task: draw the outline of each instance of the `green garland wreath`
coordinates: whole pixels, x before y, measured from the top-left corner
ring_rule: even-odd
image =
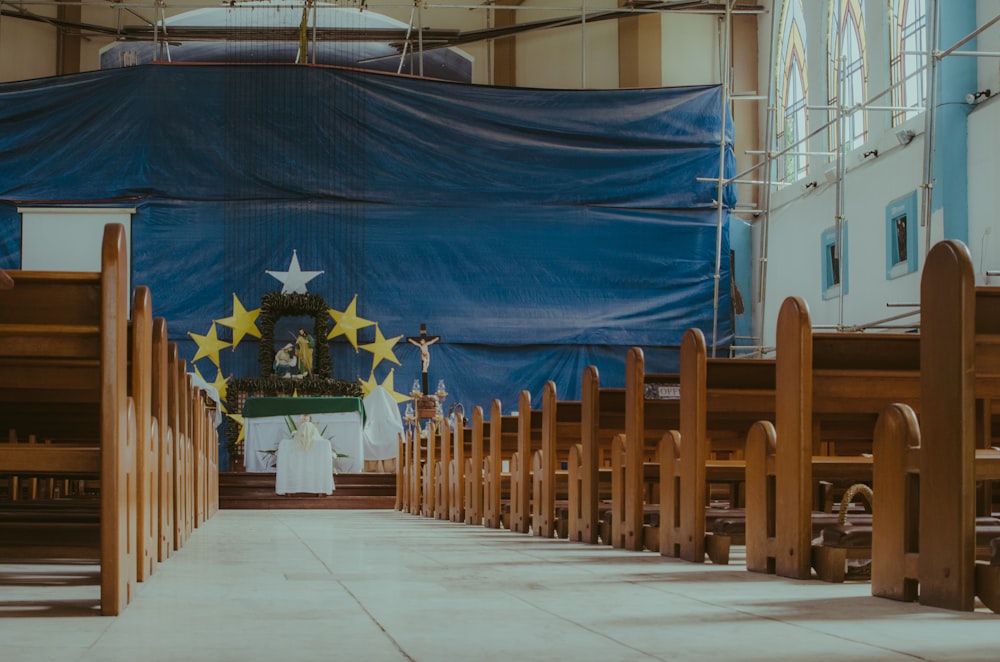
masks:
[[[270,292],[261,298],[261,313],[258,318],[261,334],[259,350],[259,370],[261,375],[265,377],[274,375],[274,363],[276,351],[274,345],[274,328],[278,319],[288,316],[314,316],[313,337],[317,339],[313,355],[313,377],[328,378],[332,375],[332,362],[326,341],[329,330],[329,308],[323,297],[313,293],[292,293]]]
[[[364,397],[360,384],[343,380],[311,376],[300,379],[289,379],[272,375],[267,377],[234,378],[227,386],[227,401],[234,413],[242,412],[242,404],[247,396],[290,397],[297,392],[302,397]],[[239,438],[240,425],[227,416],[226,435],[227,448],[231,454],[238,449],[237,439]]]

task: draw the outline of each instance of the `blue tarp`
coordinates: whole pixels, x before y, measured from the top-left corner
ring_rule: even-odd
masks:
[[[676,349],[686,328],[701,327],[711,339],[718,216],[716,184],[695,181],[718,176],[721,92],[717,86],[617,91],[564,91],[493,88],[313,66],[221,65],[151,65],[0,86],[0,266],[17,269],[20,259],[20,205],[105,204],[137,207],[133,222],[133,283],[150,285],[156,314],[164,316],[186,359],[196,354],[187,332],[205,334],[213,320],[231,316],[234,292],[249,310],[267,293],[282,286],[264,270],[285,271],[294,249],[304,270],[323,270],[307,287],[340,311],[358,294],[358,315],[377,322],[385,337],[404,336],[396,350],[401,366],[382,361],[375,371],[379,382],[394,367],[397,390],[405,391],[421,370],[416,347],[404,343],[423,323],[442,340],[432,347],[431,381],[446,380],[451,402],[487,406],[494,397],[512,405],[522,387],[539,396],[543,381],[553,379],[564,397],[578,397],[581,372],[587,363],[599,366],[604,384],[621,386],[627,347],[644,346],[650,370],[676,370]],[[355,352],[341,336],[331,342],[335,378],[368,378],[372,354]],[[731,343],[728,235],[723,232],[718,344]],[[222,351],[223,373],[249,377],[256,373],[257,345],[246,338],[236,352]],[[727,174],[733,172],[731,124],[725,122]],[[204,358],[198,368],[211,381],[216,369]],[[372,327],[360,331],[361,342],[372,342]],[[735,203],[732,186],[723,195],[726,207]]]

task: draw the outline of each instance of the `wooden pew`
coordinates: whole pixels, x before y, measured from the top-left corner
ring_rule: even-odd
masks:
[[[420,482],[420,488],[422,499],[420,514],[426,517],[434,517],[436,496],[435,481],[435,475],[437,464],[438,432],[436,426],[432,425],[425,421],[424,431],[427,438],[417,437],[425,453],[421,469]]]
[[[458,412],[454,417],[454,428],[451,432],[451,454],[449,462],[448,481],[448,519],[453,522],[464,522],[466,501],[465,492],[467,483],[465,473],[467,468],[466,458],[471,449],[466,445],[469,441],[466,435],[467,430],[462,412]],[[447,419],[444,425],[448,425]]]
[[[97,552],[91,555],[101,563],[101,613],[117,616],[133,598],[137,568],[135,549],[136,496],[135,410],[127,391],[127,332],[128,302],[124,231],[122,225],[110,224],[104,230],[100,273],[11,272],[15,286],[3,292],[0,302],[0,416],[8,421],[33,410],[46,416],[18,422],[40,430],[58,444],[0,444],[0,472],[44,475],[95,476],[100,478],[100,532],[96,540],[88,536],[93,527],[34,525],[29,522],[5,524],[0,539],[0,553],[6,559],[76,556],[82,551],[73,542],[89,547],[96,542]],[[96,412],[97,426],[90,429],[84,423],[95,419],[90,412]],[[66,420],[73,421],[73,429],[60,429]]]
[[[531,531],[531,473],[533,454],[536,449],[540,448],[542,428],[542,411],[531,409],[531,397],[528,391],[522,390],[519,397],[518,415],[517,452],[510,457],[510,522],[509,529],[514,532],[527,533]]]
[[[452,435],[448,420],[443,419],[434,421],[435,441],[438,447],[438,459],[434,464],[432,472],[433,480],[432,490],[434,495],[433,512],[431,516],[437,519],[448,520],[450,514],[449,491],[452,447],[451,442]]]
[[[813,334],[806,304],[793,296],[784,302],[778,316],[776,372],[777,376],[775,430],[777,441],[773,464],[774,495],[766,502],[772,505],[767,517],[773,517],[774,537],[767,537],[766,551],[755,546],[766,537],[747,533],[747,569],[774,573],[791,578],[811,578],[815,559],[822,561],[824,556],[815,556],[811,542],[814,535],[813,514],[817,507],[815,484],[819,479],[844,486],[856,482],[871,483],[871,456],[823,456],[820,452],[820,435],[861,440],[869,450],[879,411],[894,401],[916,403],[919,397],[920,363],[920,337],[915,334]],[[838,574],[820,565],[821,578],[837,578]],[[748,481],[767,482],[768,477],[748,474]]]
[[[718,564],[727,561],[730,539],[721,540],[707,532],[707,494],[710,481],[723,481],[733,484],[744,478],[743,444],[747,433],[756,420],[774,417],[775,361],[762,359],[709,358],[704,336],[699,329],[689,329],[682,338],[679,411],[679,430],[663,436],[660,447],[661,489],[660,554],[703,563],[706,553]],[[713,459],[713,451],[727,451],[734,459]],[[728,516],[739,519],[743,513],[734,509]]]
[[[614,483],[620,486],[613,490],[613,509],[621,523],[612,534],[612,545],[631,550],[660,550],[660,504],[658,448],[662,435],[679,425],[679,400],[675,398],[647,398],[646,386],[669,384],[676,389],[680,380],[677,374],[646,374],[644,352],[639,347],[632,347],[626,357],[626,367],[624,413],[624,435],[621,449],[615,453],[623,464],[613,475]]]
[[[152,403],[153,321],[151,297],[148,287],[138,285],[133,292],[132,318],[129,327],[129,394],[135,405],[137,437],[136,441],[137,537],[136,553],[137,561],[137,580],[143,582],[151,575],[158,560],[159,514],[159,488],[158,483],[160,466],[159,429],[153,418]]]
[[[541,447],[533,453],[532,466],[531,529],[536,536],[549,537],[567,537],[569,524],[565,521],[568,505],[568,470],[562,468],[564,463],[568,464],[570,448],[581,442],[581,401],[558,401],[555,382],[547,381],[543,387],[541,418]]]
[[[184,412],[186,399],[183,395],[183,387],[186,383],[185,372],[185,362],[180,359],[177,344],[170,342],[168,346],[168,367],[167,371],[168,387],[168,416],[173,434],[173,496],[172,505],[173,513],[171,518],[173,525],[171,541],[174,551],[180,550],[186,540],[188,528],[187,524],[188,484],[188,458],[190,451]]]
[[[151,386],[152,417],[158,428],[160,444],[160,459],[158,479],[158,494],[157,541],[158,559],[160,563],[170,557],[174,548],[174,431],[169,412],[170,383],[168,373],[169,369],[167,329],[165,318],[157,318],[153,319]]]
[[[920,419],[904,404],[888,408],[880,418],[875,455],[876,478],[872,578],[872,595],[900,600],[918,600],[924,605],[967,611],[974,609],[976,595],[993,611],[1000,611],[1000,575],[995,554],[988,564],[977,562],[977,546],[984,547],[977,525],[976,482],[1000,480],[1000,453],[992,449],[991,403],[1000,395],[1000,288],[976,286],[969,250],[959,241],[946,241],[936,244],[927,255],[921,280]],[[998,530],[989,537],[1000,537]]]
[[[610,545],[612,539],[611,522],[605,522],[602,514],[611,498],[612,488],[611,448],[614,437],[624,433],[625,407],[625,390],[621,388],[600,388],[599,372],[595,366],[587,366],[583,374],[580,411],[581,425],[581,443],[572,447],[568,457],[568,500],[567,511],[569,539],[596,544],[601,541]]]
[[[519,417],[510,415],[503,415],[500,400],[494,400],[491,404],[489,435],[489,452],[483,462],[484,468],[484,508],[483,525],[488,528],[496,528],[509,527],[509,510],[504,510],[509,506],[510,492],[510,465],[505,472],[503,466],[504,461],[511,462],[516,455],[518,440]]]
[[[484,413],[482,407],[478,406],[473,408],[471,423],[467,430],[470,444],[470,455],[466,461],[464,499],[464,520],[466,524],[479,525],[483,523],[484,515],[484,477],[483,462],[487,449],[485,444],[489,437],[489,426],[484,420]]]

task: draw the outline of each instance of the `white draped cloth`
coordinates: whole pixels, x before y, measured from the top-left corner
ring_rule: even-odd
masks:
[[[282,439],[279,443],[277,457],[276,492],[280,494],[300,493],[331,494],[334,489],[333,470],[333,449],[330,441],[324,438],[309,417],[303,417],[297,425],[297,429],[291,438]]]
[[[364,404],[366,419],[364,430],[364,460],[383,460],[396,458],[398,454],[398,436],[403,433],[403,426],[398,404],[386,388],[377,385],[364,400]]]

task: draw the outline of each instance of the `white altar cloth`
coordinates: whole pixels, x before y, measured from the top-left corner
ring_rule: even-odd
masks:
[[[316,438],[308,448],[303,448],[297,439],[285,438],[279,442],[276,484],[276,494],[309,493],[330,495],[334,489],[332,448],[328,439]]]
[[[364,463],[364,446],[362,418],[360,412],[316,413],[310,415],[319,430],[337,452],[349,456],[334,459],[334,467],[341,473],[359,473],[363,471]],[[275,473],[274,456],[260,451],[276,450],[280,441],[290,436],[284,415],[249,418],[245,418],[245,464],[247,472]],[[298,420],[299,416],[293,416],[293,421]]]

